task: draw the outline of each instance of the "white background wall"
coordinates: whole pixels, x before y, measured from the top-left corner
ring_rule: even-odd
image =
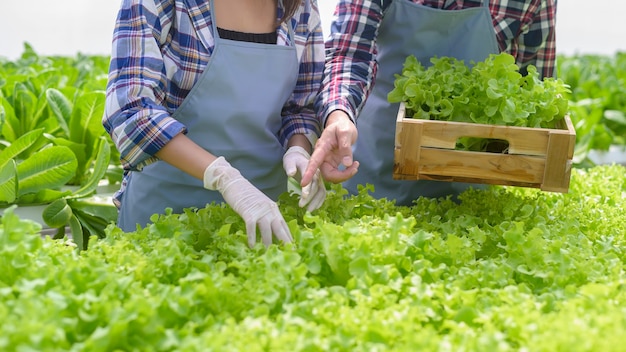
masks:
[[[40,55],[74,55],[79,52],[86,54],[109,54],[112,28],[120,0],[34,0],[24,1],[0,0],[0,56],[15,60],[23,52],[23,42],[28,41]],[[626,12],[626,0],[559,0],[557,12],[557,51],[563,54],[586,53],[612,54],[618,51],[626,51],[626,22],[623,17]],[[336,0],[318,0],[325,31],[328,31]]]

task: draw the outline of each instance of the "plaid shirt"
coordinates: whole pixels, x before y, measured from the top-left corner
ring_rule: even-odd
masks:
[[[115,25],[112,44],[112,52],[103,125],[112,138],[120,153],[120,160],[125,170],[139,170],[157,160],[154,155],[177,134],[186,132],[186,127],[172,117],[204,70],[210,60],[214,47],[210,1],[196,0],[123,0]],[[300,68],[297,82],[292,94],[282,109],[283,122],[281,130],[277,131],[279,139],[284,146],[293,134],[319,135],[320,127],[313,106],[321,81],[324,62],[324,47],[321,23],[316,0],[306,0],[288,24],[294,28],[294,38],[289,38],[287,24],[283,23],[278,30],[278,45],[295,45]],[[279,4],[278,15],[282,17],[283,9]]]
[[[326,43],[327,55],[327,64],[321,93],[316,104],[318,113],[324,120],[333,110],[343,110],[355,121],[373,85],[372,79],[376,73],[376,36],[386,8],[390,5],[393,0],[340,0],[336,9],[330,37]],[[501,51],[507,52],[514,56],[523,73],[531,63],[543,77],[550,77],[554,75],[556,57],[555,38],[555,20],[557,0],[508,0],[496,1],[492,0],[490,6],[496,38]],[[399,0],[408,1],[435,8],[451,10],[482,6],[479,0],[470,1],[454,0]]]

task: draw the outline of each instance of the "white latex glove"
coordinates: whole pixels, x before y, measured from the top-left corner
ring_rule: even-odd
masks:
[[[302,189],[301,196],[299,203],[300,208],[306,206],[308,211],[312,211],[320,207],[324,202],[326,195],[326,191],[320,171],[318,169],[310,183]],[[301,178],[306,169],[311,155],[303,148],[298,146],[291,146],[283,156],[283,166],[288,176],[293,177],[298,173]]]
[[[256,243],[256,226],[260,229],[263,243],[268,247],[272,242],[272,233],[278,239],[285,242],[292,242],[293,240],[288,227],[276,203],[245,179],[236,168],[232,167],[224,157],[219,157],[207,167],[204,173],[204,188],[219,191],[225,200],[242,218],[246,225],[249,246],[253,247]]]

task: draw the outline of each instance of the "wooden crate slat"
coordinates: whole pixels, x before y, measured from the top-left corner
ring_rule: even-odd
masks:
[[[489,125],[457,122],[422,120],[414,120],[419,122],[423,127],[422,138],[422,145],[424,146],[448,149],[454,149],[458,139],[462,137],[471,137],[497,139],[506,140],[509,144],[509,153],[513,154],[536,155],[544,155],[547,148],[549,134],[549,130],[541,131],[537,131],[533,129],[519,127]]]
[[[420,158],[422,135],[422,130],[423,124],[410,124],[412,125],[403,124],[401,116],[405,115],[404,104],[401,104],[398,114],[398,118],[396,124],[396,131],[394,155],[395,160],[401,159],[404,161],[403,166],[404,170],[400,173],[407,174],[418,174],[419,170],[418,165]],[[397,155],[396,153],[401,153]]]
[[[544,174],[545,159],[533,156],[520,156],[496,153],[458,151],[427,148],[422,148],[419,171],[420,175],[456,176],[481,180],[504,180],[512,182],[533,183],[540,183]]]
[[[576,134],[569,115],[554,129],[491,125],[405,118],[405,106],[401,102],[397,117],[393,179],[412,180],[426,179],[431,180],[493,184],[541,188],[542,190],[567,193],[569,187],[572,160],[575,144]],[[509,144],[508,153],[492,153],[455,150],[457,140],[462,137],[473,137],[506,140]]]
[[[571,158],[569,155],[571,150],[570,135],[565,133],[551,133],[548,148],[548,153],[545,162],[545,172],[541,189],[546,191],[563,192],[567,192],[566,185],[569,189],[569,182],[565,181],[570,179],[571,173]]]

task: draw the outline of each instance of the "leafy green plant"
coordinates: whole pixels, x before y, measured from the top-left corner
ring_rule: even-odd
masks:
[[[58,190],[75,174],[77,162],[75,156],[67,147],[57,146],[51,146],[43,148],[36,152],[30,152],[33,145],[41,145],[43,129],[39,129],[27,133],[16,140],[0,153],[0,171],[4,175],[2,188],[6,190],[0,197],[0,202],[8,204],[38,204],[45,203],[69,193]]]
[[[612,146],[626,146],[626,53],[618,53],[614,55],[585,55],[559,56],[557,62],[558,75],[571,87],[571,91],[564,95],[570,100],[570,114],[577,132],[576,154],[574,162],[580,166],[589,167],[595,164],[587,157],[591,150],[606,151]]]
[[[46,92],[47,101],[63,133],[62,137],[48,136],[55,144],[67,146],[74,152],[78,161],[78,169],[76,173],[76,177],[68,182],[70,184],[81,185],[88,176],[89,168],[97,155],[98,140],[103,137],[108,138],[102,126],[101,120],[104,112],[104,103],[105,97],[104,92],[100,91],[78,93],[73,104],[60,92],[53,88],[49,88]]]
[[[80,248],[84,248],[90,235],[103,236],[105,226],[117,218],[116,208],[111,204],[101,204],[92,199],[103,180],[112,185],[120,182],[122,177],[118,154],[101,124],[101,118],[103,114],[108,66],[108,56],[47,57],[39,55],[26,43],[24,53],[18,60],[9,62],[0,60],[0,146],[0,207],[46,205],[42,217],[46,224],[57,231],[56,237],[63,237],[68,230]]]
[[[9,351],[28,350],[100,351],[123,350],[176,351],[416,351],[621,351],[626,322],[626,291],[624,287],[626,232],[622,211],[626,206],[626,168],[615,165],[573,170],[570,193],[565,194],[511,187],[492,187],[464,192],[459,203],[446,199],[419,198],[411,207],[397,207],[388,200],[371,198],[366,186],[358,196],[350,196],[338,185],[333,185],[324,206],[312,213],[298,212],[298,198],[292,194],[281,195],[280,206],[294,236],[295,244],[247,247],[245,224],[229,206],[217,205],[154,217],[154,223],[129,233],[111,225],[101,241],[92,237],[88,250],[78,252],[71,243],[42,238],[33,222],[22,221],[9,210],[0,221],[0,303],[0,349]]]
[[[0,206],[49,204],[43,213],[43,219],[50,227],[58,229],[59,236],[65,233],[66,226],[70,226],[72,237],[83,248],[89,235],[104,235],[104,227],[117,218],[117,211],[112,204],[99,207],[100,213],[91,210],[97,206],[83,199],[94,195],[99,183],[107,171],[110,159],[110,147],[107,139],[103,137],[95,144],[97,150],[95,162],[90,165],[90,177],[79,187],[73,190],[66,187],[69,180],[76,176],[78,162],[74,153],[66,146],[53,145],[54,140],[48,140],[46,146],[35,152],[24,153],[31,150],[33,145],[39,145],[41,140],[47,140],[41,128],[24,134],[0,153],[0,187],[3,191],[0,196]]]
[[[110,203],[104,203],[86,198],[95,194],[99,181],[103,179],[108,169],[110,154],[110,147],[106,138],[101,138],[98,144],[98,150],[97,157],[93,166],[91,175],[81,187],[64,197],[56,200],[47,206],[42,215],[43,220],[52,228],[57,228],[57,238],[63,237],[66,233],[65,227],[69,226],[71,236],[80,248],[86,249],[89,237],[95,235],[103,238],[105,228],[110,224],[115,222],[117,218],[117,208]]]
[[[0,82],[0,150],[12,143],[21,136],[36,129],[43,129],[49,140],[54,140],[56,145],[69,147],[75,155],[78,162],[78,168],[73,178],[67,182],[71,185],[81,185],[89,175],[89,167],[96,156],[98,141],[101,137],[110,138],[100,123],[104,110],[105,90],[108,70],[108,56],[47,57],[37,55],[30,45],[25,44],[25,51],[20,59],[12,62],[0,62],[0,73],[3,78]],[[114,169],[119,168],[117,151],[112,148],[111,171],[106,178],[112,183],[121,182],[121,172]],[[44,145],[32,145],[30,153],[38,150]]]
[[[426,68],[413,56],[407,57],[401,74],[397,74],[394,83],[394,88],[388,95],[388,100],[393,103],[405,102],[407,117],[422,119],[467,122],[494,125],[520,126],[538,128],[555,128],[568,112],[568,100],[562,95],[569,89],[561,80],[550,78],[540,79],[535,67],[529,67],[527,76],[523,76],[511,55],[506,53],[491,54],[486,60],[475,63],[471,68],[462,61],[449,57],[431,58],[432,65]],[[476,138],[462,138],[461,149],[475,150]],[[478,140],[479,150],[483,150],[488,145]]]
[[[3,142],[6,145],[13,142],[21,136],[36,129],[43,129],[51,133],[56,133],[59,128],[57,124],[48,112],[46,101],[41,99],[30,90],[24,83],[16,82],[10,95],[2,97],[0,97],[0,117],[2,121],[2,127],[1,134]],[[41,146],[33,146],[35,150]]]
[[[529,67],[527,76],[522,76],[512,56],[506,53],[491,54],[486,60],[475,63],[470,69],[463,61],[448,57],[431,58],[432,65],[426,68],[413,56],[407,57],[401,75],[396,75],[393,90],[387,95],[390,102],[405,102],[409,116],[416,118],[517,126],[554,128],[557,121],[563,119],[568,109],[568,101],[563,95],[569,88],[560,80],[549,78],[540,79],[535,67]]]

